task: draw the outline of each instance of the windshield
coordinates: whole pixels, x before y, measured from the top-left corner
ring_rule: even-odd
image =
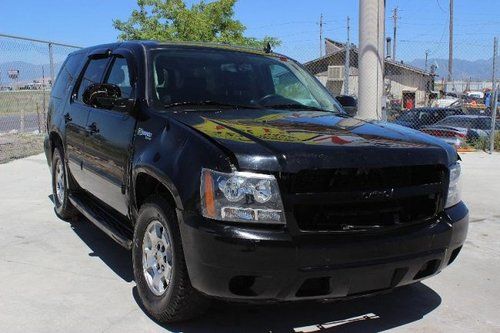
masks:
[[[151,51],[153,100],[162,107],[191,106],[206,107],[223,106],[233,106],[239,108],[281,108],[321,110],[343,112],[341,108],[325,88],[305,70],[293,61],[284,57],[257,55],[247,53],[214,49],[186,48],[171,48]]]

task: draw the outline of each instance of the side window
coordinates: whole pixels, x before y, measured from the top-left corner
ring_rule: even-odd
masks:
[[[109,58],[103,58],[99,59],[91,59],[86,68],[83,76],[80,82],[80,87],[79,85],[77,96],[77,100],[82,101],[82,95],[86,88],[92,84],[96,83],[100,83],[104,73]]]
[[[81,65],[83,60],[82,54],[75,54],[69,56],[62,66],[52,89],[52,96],[58,98],[63,98],[65,94],[66,90],[73,82],[76,78]]]
[[[120,89],[122,98],[130,98],[132,93],[132,89],[130,81],[128,64],[125,58],[117,57],[113,60],[113,64],[107,78],[106,83],[117,85]]]

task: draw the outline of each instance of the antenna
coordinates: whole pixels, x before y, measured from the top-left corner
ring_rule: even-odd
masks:
[[[267,43],[264,48],[263,51],[266,53],[272,53],[272,49],[270,43],[271,42],[267,42]]]

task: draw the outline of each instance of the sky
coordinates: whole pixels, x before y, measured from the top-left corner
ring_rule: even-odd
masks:
[[[346,41],[346,19],[348,15],[351,19],[351,40],[356,43],[358,39],[358,19],[359,9],[357,0],[280,0],[238,0],[235,9],[235,15],[247,28],[246,35],[256,37],[271,36],[279,38],[282,42],[282,46],[276,50],[302,61],[313,59],[319,55],[319,18],[322,13],[324,22],[324,36],[341,41]],[[0,33],[22,36],[84,46],[88,46],[117,40],[118,32],[112,26],[112,19],[126,19],[137,5],[135,0],[21,0],[0,0]],[[416,58],[423,58],[427,49],[431,58],[448,58],[448,32],[449,0],[386,0],[386,35],[392,36],[393,24],[391,17],[393,8],[398,7],[400,18],[398,22],[398,58],[405,61],[410,61]],[[493,36],[500,36],[500,0],[455,0],[455,57],[466,60],[491,59],[493,50]],[[3,48],[16,47],[9,44]],[[191,3],[195,0],[187,0]],[[0,51],[2,46],[0,39]]]

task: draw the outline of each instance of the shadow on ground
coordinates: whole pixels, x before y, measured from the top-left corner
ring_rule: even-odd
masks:
[[[430,288],[421,283],[410,286],[400,288],[389,294],[375,296],[331,303],[294,303],[267,305],[253,305],[218,303],[211,307],[203,317],[189,322],[162,326],[171,331],[196,332],[293,332],[297,328],[327,323],[373,313],[379,316],[379,319],[365,320],[347,324],[328,329],[317,328],[317,331],[326,332],[377,332],[404,325],[418,320],[439,306],[441,302],[440,296]],[[140,305],[136,289],[134,287],[134,297]]]
[[[82,216],[81,216],[73,220],[67,220],[73,230],[79,237],[92,251],[88,256],[98,257],[115,273],[121,278],[127,282],[133,281],[133,276],[132,261],[130,252],[116,243],[108,237],[92,223]],[[52,194],[48,196],[53,203],[53,196]]]
[[[260,305],[233,304],[222,302],[215,302],[204,316],[188,322],[168,325],[155,322],[169,331],[190,333],[207,332],[293,332],[296,328],[327,323],[372,313],[380,317],[379,319],[367,320],[351,323],[329,329],[321,329],[321,332],[377,332],[404,325],[419,320],[439,306],[442,298],[432,289],[421,283],[417,283],[410,286],[400,288],[388,294],[331,303],[315,303],[309,302]],[[125,281],[130,282],[134,279],[130,252],[124,249],[109,238],[91,223],[81,216],[78,220],[69,221],[74,231],[88,246],[92,251],[89,255],[98,257],[114,272]],[[145,313],[139,298],[136,287],[132,291],[135,300]]]

